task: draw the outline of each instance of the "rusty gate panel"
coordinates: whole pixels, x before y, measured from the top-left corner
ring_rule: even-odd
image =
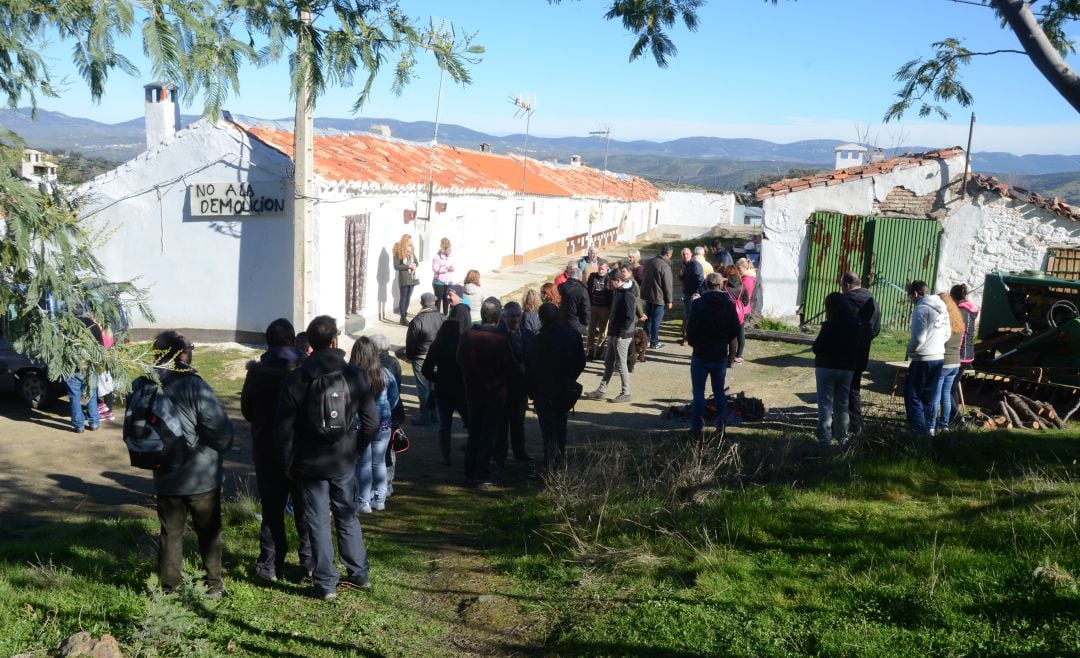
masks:
[[[868,262],[866,246],[866,226],[867,218],[836,213],[817,212],[808,221],[808,259],[803,285],[803,303],[801,313],[803,324],[818,324],[824,320],[824,300],[828,294],[839,290],[839,278],[842,273],[849,270],[865,275]]]
[[[912,307],[907,297],[905,287],[910,281],[919,280],[927,282],[933,293],[941,292],[933,289],[937,274],[940,240],[944,229],[938,221],[883,217],[873,217],[869,222],[871,249],[869,276],[864,279],[864,285],[870,287],[881,310],[881,323],[883,327],[904,328],[910,323]]]

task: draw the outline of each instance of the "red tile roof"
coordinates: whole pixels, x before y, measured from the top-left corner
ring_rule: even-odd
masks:
[[[955,156],[964,152],[962,148],[959,146],[930,152],[906,155],[862,165],[800,178],[785,179],[756,190],[756,198],[760,200],[814,187],[829,186],[870,177],[884,173],[888,173],[914,167]]]
[[[1020,187],[1010,185],[998,180],[992,176],[980,174],[972,174],[971,179],[973,183],[979,187],[998,194],[1004,198],[1017,200],[1034,205],[1040,208],[1074,221],[1080,221],[1080,212],[1064,200],[1060,198],[1048,198]]]
[[[444,191],[515,194],[521,191],[524,177],[525,192],[531,195],[562,197],[605,197],[624,200],[645,201],[659,199],[658,190],[646,180],[631,176],[602,172],[585,166],[558,165],[529,158],[524,169],[521,157],[491,154],[452,146],[423,144],[367,134],[315,134],[314,145],[316,174],[327,182],[339,182],[375,189],[426,188],[430,171],[435,188]],[[267,126],[247,126],[233,121],[235,126],[255,139],[292,157],[293,149],[293,133]]]

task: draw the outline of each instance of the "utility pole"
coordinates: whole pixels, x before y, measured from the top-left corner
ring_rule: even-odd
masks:
[[[966,188],[968,180],[970,165],[971,149],[974,125],[977,117],[973,111],[971,115],[969,127],[969,133],[967,143],[967,148],[965,152],[965,162],[963,179],[961,191],[961,200],[966,199]]]
[[[508,100],[517,108],[515,118],[525,115],[526,121],[523,160],[522,185],[522,203],[520,216],[514,222],[513,255],[515,265],[518,261],[519,248],[519,224],[523,224],[525,216],[525,201],[527,178],[528,141],[531,116],[535,111],[536,105],[535,97],[531,101],[521,94],[516,97],[512,97]]]
[[[297,90],[294,136],[294,195],[293,218],[293,296],[292,313],[294,326],[303,331],[314,314],[314,301],[312,297],[314,188],[313,139],[313,102],[309,80],[310,61],[300,61],[297,73],[300,77]],[[307,49],[305,31],[298,36],[298,57],[302,60]],[[299,19],[306,27],[312,22],[310,12],[301,10]]]
[[[607,174],[608,153],[610,140],[611,130],[610,125],[606,125],[602,131],[590,131],[588,135],[595,136],[604,136],[604,152],[603,169],[601,181],[599,212],[601,222],[603,221],[604,203],[604,196]],[[592,223],[590,220],[588,228],[588,235],[587,239],[591,247],[592,241]]]

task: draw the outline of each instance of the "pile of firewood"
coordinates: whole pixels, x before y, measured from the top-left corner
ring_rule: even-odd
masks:
[[[997,406],[988,413],[984,410],[976,409],[971,412],[971,421],[975,426],[987,429],[1004,428],[1045,429],[1064,429],[1069,418],[1075,410],[1075,408],[1063,418],[1058,415],[1051,403],[1033,399],[1021,394],[1010,392],[1002,392],[1001,398],[997,402]]]

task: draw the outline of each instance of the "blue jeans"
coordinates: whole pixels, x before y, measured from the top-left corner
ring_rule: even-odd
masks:
[[[368,561],[361,528],[357,516],[355,474],[351,469],[342,475],[326,480],[306,480],[299,483],[305,511],[304,521],[311,539],[314,565],[313,582],[317,595],[335,591],[341,576],[334,563],[334,551],[330,518],[331,512],[337,529],[339,553],[349,579],[360,582],[368,578]]]
[[[665,305],[645,301],[644,308],[647,319],[644,324],[644,329],[649,341],[649,347],[654,348],[659,344],[659,331],[666,309]]]
[[[369,503],[375,500],[385,500],[387,491],[388,475],[385,456],[392,432],[390,428],[378,430],[377,435],[360,454],[355,468],[357,488],[357,503]]]
[[[416,383],[417,391],[419,402],[419,417],[426,419],[431,418],[435,416],[435,402],[432,398],[432,387],[430,382],[423,376],[422,371],[425,359],[422,358],[411,361],[412,370]]]
[[[726,396],[724,392],[724,386],[727,364],[726,359],[718,361],[710,361],[692,356],[690,367],[692,390],[692,413],[691,430],[695,432],[703,431],[704,424],[705,400],[705,388],[706,378],[711,377],[712,390],[717,408],[716,427],[720,432],[724,429],[726,416]]]
[[[936,432],[940,432],[949,428],[950,420],[952,413],[952,391],[954,382],[960,371],[960,365],[943,367],[941,381],[938,394],[940,414],[940,419],[936,419],[934,426]]]
[[[828,446],[833,438],[842,443],[848,439],[850,386],[853,373],[849,370],[844,370],[815,367],[818,409],[818,438],[821,445]]]
[[[929,437],[937,414],[938,402],[940,398],[943,359],[931,361],[912,361],[909,367],[905,387],[905,404],[909,426],[913,434],[923,437]]]
[[[89,424],[91,428],[98,428],[100,421],[96,386],[89,386],[87,379],[90,375],[82,373],[77,373],[64,381],[67,386],[70,402],[72,427],[77,430],[83,430],[85,422],[82,406],[82,391],[85,386],[88,390],[88,400],[87,407],[89,418]]]

